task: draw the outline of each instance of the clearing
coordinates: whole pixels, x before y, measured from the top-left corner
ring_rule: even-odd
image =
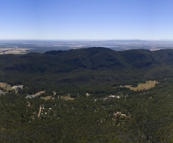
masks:
[[[70,97],[70,94],[66,96],[62,96],[59,98],[66,100],[74,100],[74,98]]]
[[[134,87],[131,85],[119,86],[121,87],[125,87],[130,89],[131,90],[136,91],[147,90],[152,88],[155,87],[156,84],[158,84],[158,82],[154,80],[155,81],[150,80],[148,81],[147,81],[144,83],[140,83],[136,86],[138,87]]]

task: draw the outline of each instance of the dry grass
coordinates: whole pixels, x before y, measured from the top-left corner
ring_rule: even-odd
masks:
[[[31,107],[31,105],[29,101],[27,101],[27,107]]]
[[[3,88],[11,87],[12,86],[4,82],[0,82],[0,87]]]
[[[52,96],[47,96],[45,97],[41,97],[41,99],[48,100],[52,99]]]
[[[71,95],[66,95],[68,96],[62,96],[59,98],[66,100],[73,100],[75,99],[69,96]]]
[[[39,96],[44,93],[45,93],[45,91],[42,91],[38,92],[34,95],[35,97]]]
[[[2,88],[6,90],[12,90],[12,89],[11,85],[8,84],[4,82],[0,82],[0,88]]]
[[[135,91],[147,90],[152,88],[155,87],[155,86],[158,82],[154,80],[155,81],[153,81],[149,80],[151,81],[147,81],[144,83],[140,83],[136,86],[138,87],[133,87],[130,85],[126,85],[122,87],[130,88],[128,89]]]

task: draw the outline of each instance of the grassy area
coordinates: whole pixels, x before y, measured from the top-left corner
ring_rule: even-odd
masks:
[[[140,83],[136,86],[138,87],[132,87],[132,85],[126,85],[122,87],[130,88],[128,89],[135,91],[147,90],[152,88],[155,87],[155,86],[158,82],[154,80],[155,81],[148,80],[150,81],[146,81],[145,83]]]
[[[71,95],[66,95],[68,96],[62,96],[59,98],[66,100],[73,100],[75,99],[69,96]]]
[[[48,100],[49,100],[53,97],[51,96],[47,96],[45,97],[41,97],[41,99]]]
[[[12,90],[12,89],[11,85],[10,85],[5,82],[0,82],[0,88],[2,88],[6,90]]]

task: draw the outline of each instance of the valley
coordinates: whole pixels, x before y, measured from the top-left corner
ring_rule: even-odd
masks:
[[[0,55],[0,86],[2,94],[0,96],[0,112],[1,116],[0,123],[0,140],[6,142],[34,142],[83,143],[126,143],[133,142],[139,143],[172,142],[173,138],[173,126],[172,122],[173,112],[173,89],[172,85],[173,79],[173,65],[172,61],[173,57],[173,50],[168,49],[156,51],[140,50],[115,51],[106,48],[95,47],[91,48],[63,51],[50,51],[43,53],[30,53],[23,55]]]

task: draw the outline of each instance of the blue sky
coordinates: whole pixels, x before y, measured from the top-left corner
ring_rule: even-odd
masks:
[[[166,39],[173,40],[173,0],[0,0],[0,39],[26,39],[65,40],[83,40],[90,39],[88,40],[129,39],[138,39],[155,40]]]

